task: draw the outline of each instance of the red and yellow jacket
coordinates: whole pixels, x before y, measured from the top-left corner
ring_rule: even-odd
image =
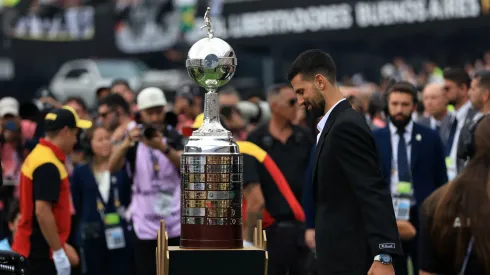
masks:
[[[294,215],[297,221],[305,222],[305,214],[301,205],[296,198],[291,189],[286,179],[271,157],[267,153],[267,152],[252,142],[244,141],[236,141],[239,147],[240,153],[252,156],[265,167],[273,179],[282,195],[286,200]],[[265,208],[263,215],[263,227],[265,228],[271,225],[275,221]],[[243,202],[243,222],[246,222],[245,218],[246,216],[246,201],[244,197]]]
[[[13,240],[12,250],[28,258],[51,258],[52,252],[42,234],[36,217],[35,208],[34,188],[33,183],[35,181],[34,176],[36,169],[45,164],[54,164],[59,172],[60,182],[58,200],[53,202],[52,209],[56,222],[57,229],[61,244],[63,247],[69,236],[71,228],[71,196],[68,175],[64,164],[65,156],[61,149],[41,138],[40,142],[26,158],[21,169],[20,184],[20,201],[21,219]],[[56,177],[53,182],[59,181]],[[36,182],[36,184],[42,184],[42,182]],[[49,175],[55,177],[57,175]]]

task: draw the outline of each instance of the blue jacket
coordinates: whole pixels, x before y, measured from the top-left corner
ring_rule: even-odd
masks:
[[[74,205],[79,226],[76,235],[78,245],[82,245],[81,238],[81,230],[84,224],[91,223],[99,223],[101,231],[104,228],[101,216],[97,209],[97,198],[101,199],[97,183],[89,163],[84,165],[78,166],[74,169],[71,180],[71,188]],[[127,209],[130,202],[130,197],[131,193],[130,186],[130,181],[125,171],[122,170],[118,172],[111,174],[111,183],[109,199],[105,206],[105,214],[117,212],[114,203],[115,190],[117,187],[117,191],[121,205]],[[104,232],[100,232],[100,236],[104,236]],[[124,219],[122,216],[121,220],[124,224]]]
[[[443,144],[439,135],[436,131],[416,123],[413,124],[411,143],[411,155],[410,160],[414,193],[417,204],[421,205],[424,200],[434,191],[439,187],[448,181],[445,161],[445,157]],[[379,154],[381,169],[382,174],[386,184],[390,185],[391,181],[392,167],[392,159],[391,136],[389,126],[380,129],[374,130],[373,133]]]

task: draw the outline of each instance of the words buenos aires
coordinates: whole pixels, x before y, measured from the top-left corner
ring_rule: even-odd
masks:
[[[239,38],[256,37],[292,33],[315,32],[319,31],[348,29],[354,27],[362,28],[386,26],[404,24],[410,24],[457,19],[474,18],[479,16],[481,12],[480,0],[404,0],[402,1],[387,1],[347,3],[313,6],[289,9],[281,9],[234,14],[230,14],[226,19],[226,29],[220,31],[220,36],[224,37]]]

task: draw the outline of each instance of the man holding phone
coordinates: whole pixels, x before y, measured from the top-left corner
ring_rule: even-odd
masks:
[[[156,271],[155,249],[157,245],[157,234],[161,219],[165,219],[169,240],[169,245],[178,247],[180,240],[180,179],[179,175],[180,163],[180,153],[184,146],[182,136],[173,128],[165,123],[165,107],[167,103],[163,90],[151,87],[141,91],[137,98],[137,104],[142,125],[138,126],[134,124],[129,128],[125,140],[113,149],[109,162],[109,169],[113,172],[120,170],[127,164],[133,181],[133,193],[129,211],[133,224],[135,235],[135,260],[136,274],[143,275],[154,275]]]

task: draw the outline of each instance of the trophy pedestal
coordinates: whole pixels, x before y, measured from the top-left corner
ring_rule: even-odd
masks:
[[[233,249],[196,249],[182,248],[175,246],[168,246],[167,232],[165,232],[165,222],[161,220],[161,225],[158,234],[158,246],[156,249],[157,275],[172,275],[176,274],[181,275],[209,274],[218,275],[228,275],[232,273],[238,275],[262,274],[267,275],[268,255],[266,249],[266,241],[265,230],[261,230],[261,223],[259,223],[254,235],[254,247],[248,247]],[[260,235],[256,232],[263,232]]]

